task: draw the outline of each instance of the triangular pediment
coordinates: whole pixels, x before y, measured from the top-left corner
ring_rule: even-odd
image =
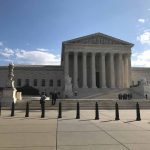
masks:
[[[62,42],[65,44],[65,43],[68,44],[97,44],[95,45],[100,44],[111,44],[128,45],[133,46],[133,44],[119,39],[113,37],[100,33],[97,33],[93,34],[85,36],[70,40]]]

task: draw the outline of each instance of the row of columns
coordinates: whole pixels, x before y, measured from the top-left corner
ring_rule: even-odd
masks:
[[[118,74],[118,88],[122,88],[123,87],[123,83],[126,87],[129,87],[130,65],[131,65],[130,60],[130,55],[126,54],[125,57],[124,62],[122,61],[123,59],[123,55],[124,54],[120,53],[118,55],[118,66],[117,70]],[[100,61],[101,65],[101,86],[102,88],[106,88],[106,66],[105,62],[106,57],[106,53],[101,53],[101,57]],[[116,88],[115,81],[115,66],[114,58],[115,54],[114,53],[110,53],[110,87],[112,88]],[[92,88],[96,88],[96,68],[95,59],[96,53],[94,52],[92,53],[91,54],[91,70],[92,68],[91,81],[92,81],[91,86]],[[74,64],[73,68],[74,68],[73,72],[74,76],[73,81],[73,86],[75,89],[78,88],[78,53],[76,52],[74,52]],[[85,52],[83,52],[83,61],[82,65],[83,71],[83,84],[82,88],[87,88],[87,53]],[[65,75],[69,74],[69,52],[66,52],[65,55]]]

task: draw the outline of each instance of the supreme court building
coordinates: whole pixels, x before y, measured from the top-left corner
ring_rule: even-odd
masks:
[[[133,44],[110,36],[100,33],[93,34],[66,41],[62,42],[61,64],[60,66],[42,65],[15,65],[14,74],[15,72],[15,83],[16,87],[20,87],[28,84],[33,87],[38,89],[40,92],[44,91],[48,94],[51,92],[55,91],[59,92],[61,97],[64,97],[65,93],[65,88],[66,84],[65,77],[70,76],[73,94],[76,90],[80,94],[84,90],[85,93],[93,90],[97,92],[104,91],[101,89],[109,89],[109,91],[115,89],[127,89],[134,85],[138,84],[140,78],[145,78],[149,84],[150,68],[131,68],[131,57]],[[7,75],[8,71],[7,66],[0,66],[0,75],[4,77],[0,79],[0,87],[5,87],[5,83],[7,79]]]

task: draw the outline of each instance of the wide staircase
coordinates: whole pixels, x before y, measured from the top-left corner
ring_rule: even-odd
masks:
[[[130,90],[128,89],[111,89],[107,88],[101,89],[98,88],[94,89],[87,88],[85,89],[78,89],[77,91],[77,95],[74,95],[70,98],[73,99],[116,99],[118,98],[118,94],[122,93],[122,94],[126,93],[130,93]]]
[[[95,108],[95,103],[98,102],[99,109],[106,109],[110,110],[111,109],[115,109],[115,106],[116,102],[118,103],[119,107],[119,109],[135,109],[136,107],[136,103],[138,102],[140,106],[141,109],[150,109],[150,100],[140,99],[125,100],[121,100],[113,99],[115,100],[97,99],[93,99],[89,100],[87,99],[83,99],[73,100],[75,99],[70,100],[66,100],[58,99],[55,105],[52,105],[50,100],[47,100],[45,104],[45,109],[48,110],[58,110],[59,102],[61,102],[62,106],[62,110],[75,110],[78,102],[80,103],[80,109],[83,110],[94,110]],[[40,109],[40,105],[39,100],[33,100],[29,101],[29,106],[31,110],[38,110]],[[25,110],[26,106],[26,101],[24,101],[16,103],[15,108],[16,109],[21,110]]]
[[[70,99],[58,99],[56,103],[56,105],[52,105],[48,97],[45,104],[45,108],[50,110],[57,110],[58,108],[58,103],[61,102],[62,104],[62,109],[65,110],[69,110],[76,109],[76,105],[78,101],[80,104],[80,108],[84,110],[87,109],[95,109],[95,104],[97,101],[99,105],[99,109],[115,109],[115,103],[117,102],[119,106],[120,109],[135,109],[136,103],[139,102],[141,108],[144,109],[150,109],[150,101],[148,100],[146,100],[137,93],[133,92],[132,91],[133,99],[129,100],[118,100],[118,94],[130,93],[131,91],[128,89],[85,89],[81,89],[77,96],[74,96]],[[23,97],[23,100],[19,102],[17,102],[15,108],[25,110],[27,100],[29,103],[30,109],[34,110],[39,109],[40,109],[40,105],[39,101],[40,97]],[[10,109],[8,108],[2,108],[5,109]]]

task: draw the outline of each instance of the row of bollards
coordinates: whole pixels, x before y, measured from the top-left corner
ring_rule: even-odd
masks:
[[[136,117],[137,115],[136,121],[140,121],[141,120],[140,113],[140,109],[139,104],[137,101],[136,108]],[[115,108],[115,120],[120,120],[119,113],[119,107],[117,102],[116,101]],[[96,102],[95,107],[95,120],[99,120],[99,111],[98,102]],[[76,115],[76,119],[80,119],[80,106],[78,101],[77,104],[77,108]],[[59,103],[59,107],[58,118],[62,118],[62,106],[60,101]]]
[[[14,102],[12,102],[12,106],[11,106],[11,117],[15,116],[15,105]],[[29,117],[29,103],[28,102],[26,103],[26,113],[25,113],[25,117]],[[0,106],[0,110],[1,110],[1,106]],[[0,111],[1,112],[1,111]],[[0,113],[1,114],[1,113]]]
[[[141,120],[140,111],[139,103],[137,101],[136,106],[136,121],[140,121]],[[115,108],[115,120],[120,120],[119,113],[119,107],[117,102],[116,101]],[[95,105],[95,120],[99,120],[99,109],[98,102],[96,102]],[[77,102],[77,106],[75,107],[77,107],[76,112],[76,119],[80,119],[80,106],[79,102]],[[60,101],[59,103],[58,114],[58,118],[62,118],[62,105]],[[45,105],[44,102],[42,106],[41,104],[41,118],[44,118],[45,116]],[[15,114],[15,106],[14,102],[12,102],[11,111],[11,116],[13,117]],[[26,110],[25,117],[29,117],[29,102],[27,102],[26,105]],[[1,102],[0,104],[0,117],[1,115],[1,109],[2,111]]]

